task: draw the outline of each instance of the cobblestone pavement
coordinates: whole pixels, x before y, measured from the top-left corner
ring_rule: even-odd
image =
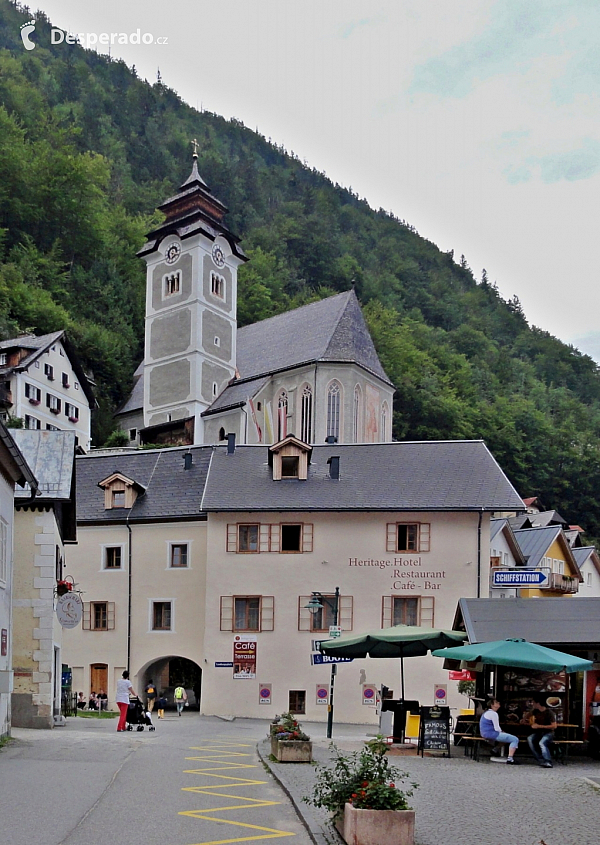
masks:
[[[558,765],[551,769],[542,769],[526,758],[516,767],[464,758],[461,749],[452,749],[459,756],[448,758],[394,757],[393,764],[409,773],[410,779],[421,784],[410,801],[416,812],[416,845],[542,845],[598,845],[600,841],[600,787],[593,782],[600,780],[600,763],[584,758],[573,759],[567,766]],[[292,799],[317,845],[337,845],[342,841],[328,825],[328,813],[302,802],[302,797],[311,793],[316,768],[305,764],[279,764],[268,761],[271,746],[265,741],[259,744],[259,752]],[[319,736],[321,726],[304,724],[305,730],[313,736],[313,752],[316,762],[326,762],[330,757],[328,741]],[[343,750],[351,751],[359,748],[366,737],[357,736],[366,728],[354,727],[355,737],[350,736],[352,726],[344,726],[346,735],[335,739],[336,745]]]

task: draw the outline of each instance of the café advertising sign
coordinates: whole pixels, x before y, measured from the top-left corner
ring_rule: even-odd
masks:
[[[256,679],[257,639],[256,635],[244,634],[246,635],[236,635],[233,644],[233,679]]]
[[[70,629],[76,627],[82,619],[83,603],[78,593],[70,591],[58,597],[56,601],[56,612],[59,623],[64,628]]]

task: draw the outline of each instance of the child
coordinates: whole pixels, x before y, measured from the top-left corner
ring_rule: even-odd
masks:
[[[164,710],[166,706],[167,702],[166,696],[163,692],[157,702],[158,719],[164,719]]]

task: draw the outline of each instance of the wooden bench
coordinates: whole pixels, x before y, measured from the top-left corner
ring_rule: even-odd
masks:
[[[479,761],[479,749],[488,745],[491,750],[496,744],[493,740],[489,740],[477,735],[466,733],[455,733],[454,738],[459,740],[459,742],[455,742],[455,746],[464,745],[464,755],[470,757],[475,761]],[[566,765],[568,761],[568,753],[571,746],[584,746],[583,740],[572,740],[554,739],[551,745],[555,747],[555,759],[562,764]],[[524,745],[528,747],[527,738],[519,738],[519,746]]]

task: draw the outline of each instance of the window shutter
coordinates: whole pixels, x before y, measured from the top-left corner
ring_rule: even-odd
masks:
[[[270,551],[275,552],[280,552],[280,524],[271,524],[270,529]]]
[[[313,552],[313,524],[307,523],[302,524],[302,552]]]
[[[91,630],[91,602],[83,602],[82,627],[83,630]]]
[[[220,603],[220,631],[233,631],[233,615],[234,603],[233,596],[221,596]]]
[[[351,631],[353,627],[353,596],[340,596],[339,613],[339,621],[338,623],[341,627],[343,632]]]
[[[227,524],[227,552],[237,552],[237,524]]]
[[[397,527],[396,523],[388,523],[386,527],[387,528],[386,537],[386,550],[389,552],[395,552],[397,548]]]
[[[382,628],[392,627],[392,606],[393,596],[382,596]]]
[[[419,552],[430,552],[430,523],[421,523],[419,533]]]
[[[266,552],[270,551],[270,530],[271,526],[268,524],[262,524],[262,522],[259,526],[259,552]]]
[[[299,599],[298,626],[298,631],[311,631],[311,614],[306,606],[310,600],[310,596],[300,596]]]
[[[261,603],[261,631],[274,631],[274,596],[262,596]]]
[[[434,598],[432,597],[425,596],[420,598],[420,617],[419,624],[423,627],[433,627],[434,621]]]
[[[115,602],[107,602],[107,630],[115,630]]]

